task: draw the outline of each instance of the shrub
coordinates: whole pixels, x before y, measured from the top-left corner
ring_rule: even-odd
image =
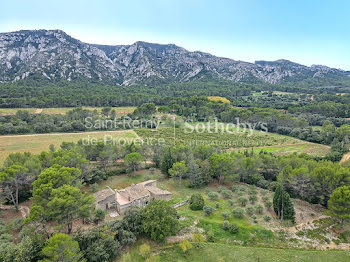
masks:
[[[246,187],[242,186],[240,186],[239,191],[244,192],[246,192]]]
[[[225,218],[225,220],[228,219],[230,217],[230,213],[226,211],[221,213],[224,220]]]
[[[253,204],[258,200],[257,195],[250,195],[249,197],[249,201]]]
[[[261,190],[260,193],[262,196],[266,196],[268,192],[268,190]]]
[[[124,262],[132,262],[132,258],[130,253],[128,252],[129,253],[124,253],[122,257],[121,256],[121,261]]]
[[[254,196],[255,195],[256,196],[257,195],[257,191],[255,189],[251,189],[248,193],[250,196]]]
[[[203,235],[201,234],[196,233],[198,234],[193,234],[192,240],[195,244],[196,248],[199,248],[201,243],[206,241],[205,240],[205,239]]]
[[[258,214],[262,214],[264,210],[263,206],[259,204],[259,205],[256,206],[256,211]]]
[[[201,194],[193,194],[189,200],[189,206],[191,210],[203,210],[204,203],[204,199]]]
[[[89,186],[91,191],[94,193],[96,193],[98,191],[99,185],[96,183],[94,183]]]
[[[150,167],[152,168],[149,168],[149,171],[151,175],[154,175],[156,170],[154,167]]]
[[[212,242],[216,241],[215,240],[215,236],[213,231],[208,231],[206,235],[207,239],[207,241]]]
[[[230,233],[235,234],[239,232],[239,228],[236,224],[232,223],[233,224],[230,224],[228,229]]]
[[[263,202],[266,202],[270,200],[271,199],[267,196],[263,196],[262,199]]]
[[[179,243],[180,248],[182,249],[183,253],[185,253],[189,250],[192,249],[193,246],[192,245],[188,240],[183,240],[183,241]]]
[[[107,178],[107,177],[120,175],[122,174],[126,174],[127,172],[127,168],[117,168],[119,169],[111,170],[106,173],[105,174],[106,177],[102,179],[106,180]]]
[[[244,217],[244,210],[241,208],[237,207],[233,209],[232,212],[232,213],[235,218],[239,218],[239,219]]]
[[[233,192],[238,192],[240,187],[237,185],[233,185],[231,189]]]
[[[152,177],[147,175],[146,174],[143,178],[144,181],[147,181],[152,179]]]
[[[255,210],[254,206],[250,205],[246,207],[246,213],[250,216],[252,216],[253,215]]]
[[[218,189],[218,190],[221,194],[224,190],[227,190],[227,188],[223,186],[219,186]]]
[[[224,220],[222,225],[224,230],[228,230],[229,228],[229,222],[226,220]]]
[[[203,208],[204,214],[208,216],[212,214],[213,212],[213,208],[209,206],[204,206]]]
[[[264,221],[269,222],[271,221],[271,217],[266,215],[263,217]]]
[[[246,205],[248,201],[248,199],[243,197],[240,197],[239,196],[238,201],[241,205],[242,206],[246,206]]]
[[[99,222],[104,220],[107,212],[105,210],[101,209],[96,209],[95,211],[94,209],[93,215],[93,219],[94,223],[98,224]]]
[[[232,191],[228,190],[224,190],[221,192],[222,196],[226,199],[229,199],[233,197],[233,195]]]
[[[258,181],[257,184],[258,187],[266,189],[267,187],[268,189],[269,183],[267,180],[263,179],[262,179]]]
[[[234,201],[231,199],[229,199],[228,202],[230,207],[232,207],[234,205]]]
[[[267,209],[270,210],[272,206],[272,202],[270,201],[266,202],[264,204]]]
[[[220,203],[219,202],[215,202],[216,209],[219,209],[220,205]]]
[[[279,183],[280,182],[274,181],[270,183],[268,187],[269,190],[274,192],[276,189]]]
[[[218,193],[214,192],[209,192],[208,195],[209,199],[214,200],[218,199]]]
[[[151,249],[149,245],[147,244],[142,244],[139,248],[139,252],[142,257],[145,258],[149,256],[151,252]]]
[[[22,218],[17,218],[12,221],[10,226],[12,230],[17,231],[21,230],[24,224],[24,219]]]

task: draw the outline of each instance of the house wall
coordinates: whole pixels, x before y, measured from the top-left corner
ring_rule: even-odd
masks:
[[[110,196],[105,199],[100,201],[96,204],[96,208],[105,210],[111,208],[111,203],[116,201],[115,195],[112,195]]]
[[[130,203],[122,205],[121,206],[118,202],[117,204],[117,212],[121,215],[123,215],[126,211],[128,209],[133,205]]]
[[[136,206],[141,207],[145,206],[150,200],[150,196],[144,196],[146,197],[142,197],[134,200],[133,202]]]
[[[155,194],[151,193],[151,198],[155,200],[158,200],[159,199],[168,201],[171,200],[172,195],[170,194]]]
[[[126,211],[129,208],[134,205],[139,207],[143,207],[149,203],[150,199],[150,197],[148,196],[144,196],[146,197],[143,197],[133,200],[133,202],[122,205],[120,205],[117,201],[117,210],[120,215],[123,215]]]

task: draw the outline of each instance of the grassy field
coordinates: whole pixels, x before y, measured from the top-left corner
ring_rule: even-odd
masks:
[[[200,132],[186,133],[185,128],[177,128],[163,127],[156,129],[141,129],[135,130],[139,135],[141,137],[145,138],[152,137],[157,139],[162,138],[170,145],[175,144],[182,144],[193,145],[204,144],[216,146],[220,146],[224,148],[232,148],[255,147],[279,145],[285,145],[296,144],[300,142],[300,140],[291,137],[270,133],[265,133],[255,130],[251,136],[249,132],[241,132],[231,131],[234,133],[223,132],[225,133],[217,132],[218,133],[208,131]]]
[[[37,109],[35,108],[0,108],[0,115],[12,115],[17,114],[15,113],[19,110],[23,110],[27,111],[32,114],[34,114]]]
[[[303,141],[292,137],[271,133],[266,133],[254,130],[253,132],[240,130],[231,134],[226,132],[224,133],[218,132],[218,133],[206,131],[202,133],[192,132],[194,133],[186,133],[185,128],[177,128],[164,127],[156,129],[141,129],[135,130],[140,137],[146,138],[150,138],[150,137],[158,139],[162,138],[168,145],[178,144],[197,145],[204,144],[221,147],[226,149],[237,150],[243,150],[253,148],[257,151],[261,151],[262,150],[275,153],[277,155],[285,155],[293,153],[305,153],[316,156],[324,156],[330,151],[330,147],[324,145]]]
[[[44,134],[22,135],[14,135],[0,136],[0,162],[4,161],[10,153],[22,152],[30,152],[34,154],[38,154],[42,151],[48,151],[50,144],[53,144],[56,148],[60,146],[62,142],[76,142],[81,139],[90,138],[103,139],[105,135],[111,135],[114,139],[123,138],[136,138],[137,134],[131,130],[126,131],[113,131],[95,132],[73,133],[56,133]]]
[[[315,131],[322,131],[322,126],[312,126],[312,130]]]
[[[43,109],[35,108],[0,108],[0,115],[14,115],[19,110],[23,110],[27,111],[32,114],[36,113],[53,114],[65,114],[69,111],[73,110],[75,108],[69,108],[65,107],[67,108],[41,108]],[[112,109],[116,110],[117,116],[127,115],[128,113],[132,113],[135,109],[137,107],[112,107]],[[83,107],[84,109],[101,111],[102,107]]]
[[[330,152],[331,148],[328,146],[304,141],[300,141],[300,143],[293,145],[282,145],[270,146],[253,148],[254,152],[258,152],[262,151],[274,153],[276,155],[287,155],[295,153],[305,153],[310,155],[322,157],[326,155]],[[244,150],[242,149],[231,149],[234,150]]]
[[[163,247],[153,247],[153,249],[162,262],[190,261],[191,262],[216,262],[220,261],[229,262],[291,262],[332,262],[330,261],[345,262],[350,261],[350,252],[346,251],[326,251],[285,249],[235,246],[213,243],[203,243],[199,249],[193,248],[185,254],[183,253],[178,245]],[[137,248],[134,248],[131,253],[133,262],[138,262],[145,261],[138,253]]]

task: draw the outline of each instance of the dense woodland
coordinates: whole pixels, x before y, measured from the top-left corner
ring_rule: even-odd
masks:
[[[314,83],[291,85],[293,84],[277,85],[273,85],[265,83],[243,83],[220,80],[205,79],[182,83],[176,83],[132,86],[120,86],[102,85],[101,83],[85,82],[54,82],[41,79],[32,79],[13,83],[0,84],[0,108],[35,107],[66,107],[89,106],[101,107],[106,106],[114,107],[121,106],[138,106],[147,102],[152,102],[158,105],[169,105],[169,101],[177,97],[202,96],[218,96],[225,97],[231,101],[233,105],[244,106],[256,106],[273,107],[278,108],[282,106],[280,97],[272,96],[272,91],[279,91],[288,92],[296,94],[310,94],[315,96],[320,96],[328,100],[326,97],[332,95],[330,99],[333,99],[337,93],[350,93],[349,87],[345,84],[340,83],[336,86],[326,86],[323,84],[318,85],[315,78]],[[251,92],[259,92],[265,90],[269,97],[268,102],[264,103],[262,99],[254,102],[254,99],[246,100],[251,94]],[[292,96],[285,100],[283,108],[295,99]],[[344,98],[341,103],[346,103]]]

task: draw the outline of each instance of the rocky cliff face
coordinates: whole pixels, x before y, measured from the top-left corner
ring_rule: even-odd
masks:
[[[0,82],[7,82],[20,80],[33,76],[46,78],[52,80],[64,79],[70,81],[81,79],[89,79],[106,83],[126,85],[158,81],[169,82],[182,82],[207,77],[246,82],[261,81],[274,84],[297,79],[338,77],[345,77],[349,74],[344,71],[316,65],[308,67],[285,60],[280,60],[272,62],[262,61],[251,63],[218,57],[202,52],[191,52],[172,44],[166,45],[154,44],[143,42],[137,42],[131,45],[107,46],[88,44],[73,38],[59,30],[36,30],[34,31],[22,31],[0,34]]]

